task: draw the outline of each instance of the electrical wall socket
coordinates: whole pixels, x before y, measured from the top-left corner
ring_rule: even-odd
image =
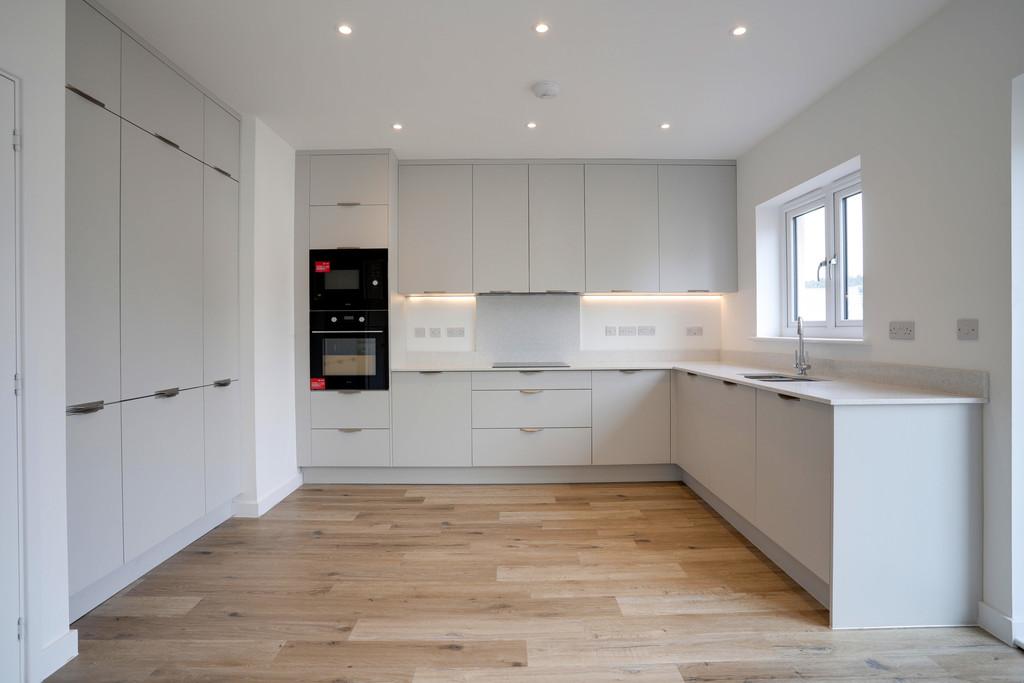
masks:
[[[957,336],[958,340],[979,340],[979,319],[957,319]]]
[[[441,338],[441,328],[430,327],[429,333],[431,338]]]
[[[414,327],[414,338],[426,338],[426,329],[423,327]]]
[[[690,326],[686,328],[686,336],[691,337],[699,336],[703,336],[703,330],[702,326]]]
[[[617,326],[605,326],[604,331],[604,335],[607,337],[617,336]]]
[[[656,327],[653,325],[641,325],[637,327],[638,336],[656,336]]]
[[[446,336],[450,338],[465,338],[465,328],[460,326],[458,327],[450,327],[446,328]]]
[[[892,340],[915,340],[915,321],[892,321],[889,325],[889,338]]]
[[[618,336],[627,336],[632,337],[637,335],[637,326],[618,326]]]

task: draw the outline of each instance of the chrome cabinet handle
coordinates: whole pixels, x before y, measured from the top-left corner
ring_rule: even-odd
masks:
[[[360,206],[362,202],[337,202],[336,205],[340,207],[351,207]]]
[[[706,289],[688,289],[687,292],[690,293],[710,293],[710,290]]]
[[[777,396],[781,399],[789,401],[798,401],[802,400],[799,397],[777,393]]]
[[[543,428],[520,428],[521,433],[522,432],[529,433],[535,433],[540,432],[544,430]]]
[[[530,395],[543,393],[543,390],[537,389],[521,389],[518,391],[522,394]]]
[[[337,393],[350,395],[351,394],[358,394],[362,393],[362,390],[348,389],[342,389],[340,390],[336,390]]]
[[[686,374],[688,376],[695,377],[699,376],[697,374],[689,371],[687,371]]]
[[[229,178],[232,178],[231,174],[227,171],[217,166],[212,166],[213,170],[214,170]]]
[[[613,293],[630,293],[634,291],[631,289],[611,289],[612,294]]]
[[[71,85],[67,84],[65,88],[86,100],[105,109],[107,108],[104,102],[92,96],[78,88]]]
[[[229,386],[233,381],[229,378],[225,378],[223,379],[217,380],[213,382],[213,387],[224,387]]]
[[[446,294],[448,290],[424,290],[423,294]]]
[[[67,407],[66,412],[67,415],[78,415],[95,413],[104,409],[105,405],[104,401],[101,400],[71,405]]]
[[[427,375],[440,374],[444,371],[436,370],[432,370],[428,371],[419,371],[418,370],[419,374]]]
[[[175,143],[174,141],[159,134],[153,133],[154,137],[166,144],[176,149],[181,149],[179,144]]]
[[[521,374],[537,374],[543,372],[542,370],[519,370],[520,375]]]
[[[633,369],[620,369],[619,372],[625,374],[633,374],[637,372],[637,370]]]
[[[181,390],[177,387],[172,387],[154,392],[154,396],[158,398],[170,398],[178,396]]]
[[[736,386],[736,383],[731,381],[725,380],[721,380],[724,385],[732,387],[732,386]]]
[[[361,428],[342,428],[338,429],[339,432],[348,433],[357,433],[363,431],[363,429]]]

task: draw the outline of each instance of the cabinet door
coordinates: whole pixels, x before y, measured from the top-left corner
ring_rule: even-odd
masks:
[[[757,454],[756,523],[759,529],[825,582],[830,581],[831,534],[832,408],[823,404],[792,398],[766,391],[757,391]]]
[[[680,466],[740,515],[753,522],[755,514],[756,469],[755,448],[755,389],[715,379],[681,373],[677,380],[680,400],[678,433]]]
[[[126,122],[122,126],[121,265],[121,308],[122,396],[127,399],[151,394],[157,390],[170,387],[191,387],[203,384],[203,165]]]
[[[124,561],[122,496],[121,405],[113,404],[91,414],[68,415],[67,420],[67,501],[69,592],[73,595],[120,567]]]
[[[639,371],[596,371],[592,373],[593,437],[593,463],[597,465],[666,463],[670,462],[670,384],[668,371],[656,370]]]
[[[115,402],[121,399],[120,357],[119,226],[120,168],[120,121],[116,116],[72,93],[67,93],[66,146],[66,245],[67,403],[74,404],[101,400]]]
[[[391,394],[392,398],[393,466],[398,467],[418,467],[471,466],[471,381],[469,372],[431,373],[398,372],[392,375]]]
[[[239,404],[240,392],[238,382],[233,382],[224,386],[207,386],[202,389],[204,395],[205,511],[209,512],[230,501],[241,492],[241,470],[239,444],[240,438],[240,408]]]
[[[472,165],[415,165],[399,167],[399,290],[403,293],[446,292],[473,292]]]
[[[473,281],[475,292],[503,291],[529,292],[529,208],[528,165],[498,165],[473,166]]]
[[[179,146],[181,150],[198,159],[203,158],[204,116],[204,95],[170,67],[127,35],[123,35],[122,48],[122,117],[151,133],[164,137]]]
[[[660,286],[663,292],[709,291],[714,292],[736,291],[737,284],[736,166],[689,166],[661,165],[659,171]]]
[[[310,188],[309,205],[361,204],[366,205],[384,205],[388,203],[388,156],[384,154],[350,154],[346,155],[313,155],[310,159]]]
[[[585,235],[584,218],[584,167],[580,165],[535,164],[529,168],[529,238],[530,260],[530,292],[558,291],[581,292],[586,291]]]
[[[125,560],[130,561],[203,516],[205,510],[204,429],[203,388],[184,391],[172,398],[153,397],[122,403],[122,428],[124,528]]]
[[[237,180],[239,176],[240,152],[240,122],[233,116],[208,97],[204,97],[204,147],[203,160],[208,164],[216,167],[226,172],[233,178]]]
[[[239,184],[208,167],[204,167],[204,236],[204,275],[203,288],[204,310],[204,385],[218,380],[239,378],[239,279],[238,226]]]
[[[656,165],[622,164],[618,165],[587,165],[585,170],[586,242],[586,290],[597,292],[620,291],[659,292],[658,195],[658,170]]]
[[[119,112],[121,103],[121,45],[122,37],[120,29],[82,0],[68,0],[66,6],[66,81],[68,85],[99,101],[104,107],[115,113]]]
[[[362,248],[388,248],[388,205],[360,205],[358,206],[309,206],[309,249]]]

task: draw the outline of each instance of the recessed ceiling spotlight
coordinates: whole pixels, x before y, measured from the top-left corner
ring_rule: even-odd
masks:
[[[660,128],[663,130],[667,130],[671,128],[671,124],[667,122],[665,122],[660,124]]]
[[[731,34],[736,37],[744,36],[747,32],[747,27],[740,25],[732,29]]]
[[[535,25],[535,31],[540,34],[543,34],[549,31],[549,24],[542,22]]]
[[[526,124],[527,129],[533,129],[537,128],[537,123],[532,121],[531,121]]]
[[[342,24],[338,26],[338,32],[343,35],[352,35],[352,27],[347,24]]]
[[[397,131],[401,131],[403,129],[403,125],[400,123],[398,123],[397,122],[392,124],[392,126],[393,130]]]

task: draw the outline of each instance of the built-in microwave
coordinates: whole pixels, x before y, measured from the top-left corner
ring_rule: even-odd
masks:
[[[310,251],[309,263],[310,273],[310,311],[339,311],[348,309],[367,311],[388,309],[388,289],[387,272],[388,268],[387,249],[324,249]]]
[[[387,390],[389,386],[388,335],[388,311],[363,311],[345,310],[341,311],[315,311],[310,313],[310,390]]]

